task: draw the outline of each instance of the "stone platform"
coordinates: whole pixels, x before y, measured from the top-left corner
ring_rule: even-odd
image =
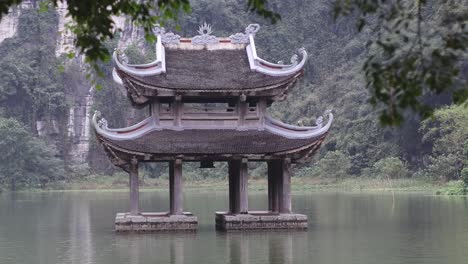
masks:
[[[224,212],[216,212],[216,227],[218,230],[231,231],[254,230],[258,230],[287,229],[292,230],[303,229],[307,229],[307,216],[302,214],[296,214],[292,213],[286,214],[276,214],[265,211],[249,211],[249,214],[231,214]]]
[[[150,232],[173,231],[194,231],[197,229],[198,221],[196,216],[188,212],[185,212],[181,215],[170,215],[167,213],[142,213],[138,215],[130,215],[130,213],[117,213],[115,221],[115,231],[120,232]]]

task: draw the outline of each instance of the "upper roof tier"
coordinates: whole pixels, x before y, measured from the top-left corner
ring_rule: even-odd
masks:
[[[197,36],[190,38],[182,38],[177,34],[165,32],[164,28],[156,28],[155,32],[157,36],[156,51],[156,60],[150,63],[137,65],[128,63],[124,53],[115,50],[113,58],[115,63],[113,75],[115,81],[125,87],[133,103],[137,105],[144,105],[153,97],[170,97],[175,95],[215,97],[238,96],[242,94],[249,96],[261,96],[276,100],[284,98],[289,87],[293,85],[302,74],[307,57],[307,52],[302,48],[298,50],[298,54],[294,54],[291,59],[291,63],[287,65],[281,62],[273,63],[261,59],[257,55],[254,39],[255,34],[259,29],[259,25],[255,24],[250,25],[246,28],[245,33],[238,33],[226,38],[219,38],[211,35],[212,31],[209,25],[204,24],[200,28]]]

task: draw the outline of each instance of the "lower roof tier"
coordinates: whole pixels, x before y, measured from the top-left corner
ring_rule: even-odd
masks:
[[[146,119],[132,127],[119,129],[108,129],[105,122],[97,122],[97,116],[93,116],[93,124],[97,136],[113,163],[118,166],[129,164],[130,160],[135,158],[140,161],[158,161],[174,159],[180,157],[184,159],[197,161],[206,160],[222,161],[232,158],[247,158],[251,160],[264,160],[282,158],[290,158],[294,162],[299,162],[311,156],[317,151],[327,135],[334,116],[330,112],[327,124],[320,124],[315,127],[301,127],[288,125],[267,117],[263,126],[255,128],[226,128],[220,129],[212,128],[206,129],[191,127],[182,128],[178,127],[160,127],[154,123],[152,117]]]
[[[243,131],[223,129],[193,129],[178,131],[170,130],[152,131],[136,139],[122,140],[107,139],[101,136],[102,141],[113,148],[120,151],[131,153],[162,155],[204,156],[241,155],[263,155],[286,154],[317,146],[322,143],[325,135],[314,138],[300,139],[289,139],[264,130],[263,131],[253,130]]]

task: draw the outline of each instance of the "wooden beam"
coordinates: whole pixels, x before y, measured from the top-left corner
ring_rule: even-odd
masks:
[[[260,98],[258,104],[257,103],[257,108],[259,119],[259,123],[262,127],[263,126],[265,122],[265,118],[267,106],[266,98]]]
[[[237,113],[238,111],[238,127],[242,127],[245,126],[245,122],[247,113],[247,106],[246,97],[243,93],[239,98],[237,106],[238,108]]]
[[[173,107],[174,121],[174,126],[179,127],[181,126],[182,106],[182,96],[180,95],[176,95],[174,99]]]
[[[154,99],[153,103],[152,104],[151,111],[152,109],[151,115],[154,117],[156,125],[160,125],[160,104],[159,99]]]
[[[174,161],[169,161],[169,180],[170,202],[170,215],[178,215],[183,214],[183,201],[182,178],[182,159],[177,159]]]
[[[129,170],[129,174],[130,196],[130,214],[133,215],[137,215],[140,213],[139,204],[139,189],[138,168],[138,161],[134,157],[131,161]]]

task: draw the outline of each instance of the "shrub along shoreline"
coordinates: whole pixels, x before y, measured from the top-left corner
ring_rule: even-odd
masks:
[[[413,192],[424,192],[442,195],[463,195],[465,189],[462,181],[453,181],[446,183],[438,183],[425,178],[383,179],[364,177],[348,178],[336,181],[330,178],[302,177],[292,177],[292,191],[295,192],[311,191],[309,192],[332,191],[369,192],[385,192],[390,191]],[[121,174],[117,174],[112,176],[106,175],[94,175],[78,178],[71,181],[60,181],[49,184],[46,188],[34,187],[18,190],[25,192],[80,191],[128,191],[128,176]],[[227,191],[228,187],[227,179],[216,179],[208,178],[206,179],[188,179],[184,180],[184,189],[188,191],[194,190],[219,191]],[[142,177],[140,185],[141,191],[163,190],[168,190],[169,181],[165,178],[157,178],[155,179]],[[267,179],[249,179],[249,191],[267,192]]]

